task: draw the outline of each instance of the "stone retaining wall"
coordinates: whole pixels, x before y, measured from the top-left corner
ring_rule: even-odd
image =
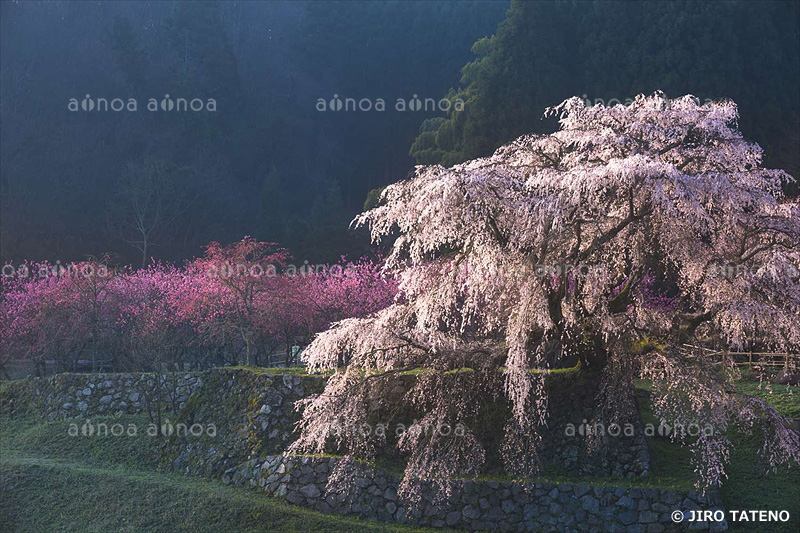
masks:
[[[162,406],[176,423],[215,425],[222,435],[216,444],[193,441],[172,442],[169,450],[175,468],[190,474],[221,475],[221,471],[253,457],[282,453],[293,439],[293,426],[299,416],[294,409],[294,402],[323,388],[325,380],[321,377],[266,373],[237,368],[221,368],[199,373],[166,374],[160,377],[161,386],[156,388],[153,374],[58,374],[44,378],[32,378],[10,383],[0,398],[3,411],[13,413],[22,408],[49,420],[147,412],[149,403],[154,405],[158,388]],[[649,471],[649,455],[640,420],[633,420],[634,436],[611,439],[598,452],[586,449],[586,439],[566,436],[564,429],[569,424],[577,425],[594,417],[592,397],[597,393],[597,381],[577,373],[569,376],[554,376],[550,389],[550,402],[554,407],[548,425],[552,429],[544,434],[540,456],[547,466],[567,474],[609,475],[619,477],[646,476]],[[486,420],[485,434],[490,435],[502,434],[503,428],[490,425],[506,418],[509,413],[503,412]],[[413,383],[413,375],[398,378],[392,394],[400,397]],[[385,414],[375,411],[376,421],[409,424],[414,413],[406,413],[408,419],[384,419]],[[226,454],[221,450],[234,450],[222,463],[216,464]],[[487,442],[488,451],[496,448]],[[385,453],[394,453],[390,447]]]
[[[691,530],[726,531],[727,523],[674,523],[671,514],[674,510],[721,510],[721,500],[717,493],[702,495],[695,492],[655,489],[621,488],[610,486],[559,485],[543,483],[522,485],[510,482],[458,481],[451,483],[451,496],[441,503],[434,503],[435,497],[431,488],[424,489],[423,504],[414,510],[398,499],[398,479],[383,471],[363,464],[355,464],[355,487],[346,495],[327,491],[328,476],[340,458],[309,456],[270,456],[250,460],[225,472],[223,483],[249,486],[293,504],[308,507],[321,512],[355,516],[379,521],[476,530],[527,531],[586,531],[652,533]]]
[[[151,374],[120,373],[116,374],[77,374],[65,373],[43,378],[31,378],[6,385],[9,390],[4,395],[3,410],[12,415],[19,411],[30,412],[49,420],[118,414],[132,414],[147,412],[148,401],[155,405],[157,393],[166,411],[182,409],[186,402],[204,383],[201,374],[188,373],[160,375],[160,387],[156,387],[156,378]]]
[[[543,433],[539,455],[547,466],[568,475],[601,475],[632,478],[648,476],[650,468],[650,457],[643,425],[637,411],[635,417],[629,420],[614,420],[620,430],[618,436],[605,438],[600,446],[594,447],[588,446],[589,440],[577,433],[583,424],[591,426],[599,414],[596,398],[599,393],[600,379],[597,374],[577,372],[565,375],[551,375],[548,384],[548,403],[551,407],[548,422],[548,431]],[[570,435],[567,426],[579,429]]]
[[[186,403],[175,421],[190,426],[196,423],[204,427],[213,424],[216,430],[215,437],[171,437],[164,446],[162,456],[166,465],[185,474],[219,478],[225,470],[255,457],[282,453],[294,439],[294,424],[300,418],[294,407],[295,402],[314,392],[320,392],[325,384],[321,377],[266,374],[239,369],[213,369],[204,375],[203,384]]]

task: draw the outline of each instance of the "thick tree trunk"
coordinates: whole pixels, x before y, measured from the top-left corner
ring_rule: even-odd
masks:
[[[601,370],[607,364],[609,354],[606,346],[600,334],[593,334],[587,339],[579,344],[577,349],[579,358],[582,368],[593,370]]]

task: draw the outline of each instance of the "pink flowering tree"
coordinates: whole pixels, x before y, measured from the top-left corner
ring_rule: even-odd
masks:
[[[124,269],[109,268],[110,257],[106,256],[98,259],[93,258],[71,265],[69,271],[62,276],[65,283],[65,291],[70,295],[69,313],[73,316],[67,322],[71,327],[76,328],[84,337],[85,344],[74,352],[81,356],[88,357],[92,362],[92,370],[98,370],[101,363],[113,366],[114,362],[117,334],[113,326],[118,313],[113,288]]]
[[[328,328],[331,323],[349,317],[364,317],[390,304],[396,292],[396,282],[382,272],[379,264],[368,260],[334,265],[304,266],[299,269],[287,264],[288,253],[275,245],[248,238],[226,247],[212,242],[206,255],[180,268],[157,264],[141,270],[113,269],[95,260],[62,267],[44,263],[5,268],[0,295],[0,313],[4,318],[0,332],[4,365],[12,359],[31,359],[41,374],[46,360],[56,360],[59,370],[71,370],[80,358],[108,362],[115,371],[183,369],[187,363],[196,367],[237,363],[242,359],[254,365],[278,363],[271,358],[279,348],[286,348],[286,364],[293,364],[292,344],[306,345],[314,334]]]
[[[200,367],[216,365],[232,365],[237,364],[241,346],[240,335],[233,326],[229,318],[233,308],[230,293],[214,274],[209,274],[204,263],[195,261],[176,271],[169,288],[168,297],[175,315],[187,329],[185,337],[186,347],[192,355],[191,359],[193,364]]]
[[[319,297],[314,299],[314,303],[320,317],[314,332],[323,331],[333,322],[352,317],[365,317],[385,308],[392,304],[397,294],[397,281],[388,273],[383,271],[381,263],[364,258],[354,262],[346,262],[343,257],[340,265],[329,265],[317,279],[316,293]]]
[[[2,279],[3,288],[0,303],[0,316],[3,326],[0,330],[0,345],[2,349],[4,366],[12,360],[32,360],[37,376],[44,373],[46,359],[61,360],[65,357],[62,347],[75,347],[73,329],[69,327],[68,316],[63,280],[48,276],[39,276],[30,272],[38,272],[40,266],[49,272],[49,265],[25,264],[13,270],[13,274],[4,275]]]
[[[100,260],[92,259],[67,265],[43,263],[26,263],[14,269],[14,274],[3,277],[2,297],[0,297],[0,311],[4,318],[0,336],[6,358],[33,360],[37,374],[43,373],[45,360],[54,360],[61,371],[71,370],[80,358],[89,358],[96,363],[97,357],[108,358],[113,350],[113,328],[109,327],[114,315],[110,287],[117,273],[107,265],[107,258]]]
[[[196,303],[206,308],[196,310],[203,319],[210,321],[202,326],[206,331],[213,331],[217,341],[240,343],[243,347],[246,363],[250,365],[270,364],[270,357],[277,344],[274,333],[268,325],[274,312],[276,297],[281,286],[280,275],[290,256],[288,252],[273,243],[259,242],[249,236],[240,241],[225,247],[217,243],[210,243],[204,257],[194,261],[190,268],[196,281],[201,283],[197,295],[202,299]]]
[[[176,312],[176,303],[180,298],[180,272],[172,266],[152,265],[145,269],[138,270],[116,280],[113,289],[118,307],[114,328],[118,332],[121,366],[129,370],[149,373],[149,379],[137,382],[146,404],[150,421],[156,424],[160,435],[162,411],[169,409],[177,413],[177,378],[184,369],[184,358],[187,350],[191,345],[192,330],[180,313]]]
[[[340,264],[307,266],[298,272],[284,272],[279,281],[280,287],[273,298],[270,326],[275,336],[286,344],[287,365],[292,364],[292,347],[294,343],[307,344],[315,334],[325,330],[334,322],[347,318],[363,318],[390,305],[397,294],[397,281],[382,270],[380,263],[365,258],[350,263],[343,257]]]
[[[413,178],[386,187],[381,205],[355,219],[370,226],[373,239],[395,238],[385,267],[398,278],[402,299],[371,317],[344,319],[316,338],[304,353],[311,371],[335,371],[323,393],[306,401],[294,452],[322,452],[332,441],[353,457],[372,458],[377,443],[357,432],[336,431],[366,423],[368,402],[388,402],[389,394],[366,394],[402,371],[425,368],[403,400],[421,415],[397,443],[408,459],[401,492],[413,497],[421,479],[440,480],[481,471],[486,450],[468,423],[461,435],[424,431],[425,426],[470,421],[486,394],[503,396],[511,406],[502,448],[506,471],[522,478],[536,473],[538,442],[550,408],[544,382],[547,369],[573,359],[600,381],[596,412],[608,423],[624,421],[636,408],[633,392],[636,377],[652,381],[655,413],[666,423],[681,421],[715,429],[691,442],[700,487],[721,483],[728,454],[727,430],[733,425],[762,431],[765,438],[764,454],[772,467],[800,462],[800,440],[774,409],[758,399],[736,395],[723,369],[701,356],[681,351],[682,344],[715,336],[735,348],[753,334],[777,349],[800,345],[800,282],[800,206],[782,197],[782,185],[792,180],[784,171],[761,168],[761,147],[744,139],[737,128],[737,107],[731,100],[700,104],[691,96],[670,100],[660,93],[637,97],[629,106],[589,106],[574,97],[547,111],[560,117],[560,130],[550,135],[524,136],[497,150],[493,156],[456,165],[418,167]],[[674,281],[673,291],[656,288],[650,269],[655,267]]]

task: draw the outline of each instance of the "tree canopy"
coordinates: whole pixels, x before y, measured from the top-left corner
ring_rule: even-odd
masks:
[[[700,104],[694,96],[671,99],[660,93],[636,96],[630,105],[589,106],[577,96],[547,110],[559,120],[560,130],[550,135],[525,135],[498,149],[492,156],[446,167],[435,165],[418,167],[413,177],[385,188],[380,205],[357,218],[357,224],[369,224],[374,241],[396,236],[385,267],[400,279],[400,300],[372,317],[345,319],[317,337],[305,352],[310,370],[337,371],[322,394],[307,403],[295,450],[323,451],[332,428],[365,423],[365,402],[388,402],[390,396],[364,392],[377,383],[390,384],[394,373],[426,368],[404,400],[420,411],[420,419],[400,440],[399,447],[409,455],[403,490],[412,495],[418,479],[442,479],[480,471],[486,452],[471,427],[464,436],[425,434],[424,424],[454,424],[468,420],[481,402],[479,390],[502,394],[512,406],[503,448],[507,472],[525,477],[535,472],[538,435],[548,418],[549,407],[544,382],[546,370],[577,359],[584,370],[597,370],[602,389],[597,401],[603,424],[621,423],[634,411],[633,379],[652,380],[656,414],[664,421],[681,420],[715,428],[691,444],[701,487],[723,480],[730,426],[764,424],[765,454],[771,465],[800,462],[800,442],[775,410],[759,400],[731,395],[726,373],[705,358],[686,355],[681,348],[686,341],[719,337],[732,346],[744,345],[750,335],[778,348],[800,345],[800,283],[800,206],[783,198],[782,186],[795,180],[783,171],[763,168],[761,148],[738,132],[738,107],[728,99]],[[374,454],[375,441],[347,433],[338,435],[338,444],[356,457]]]

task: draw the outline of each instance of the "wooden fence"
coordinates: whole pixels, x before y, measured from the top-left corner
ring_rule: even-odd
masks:
[[[706,357],[718,358],[723,362],[727,362],[737,366],[785,367],[785,368],[800,369],[800,353],[760,352],[742,352],[722,350],[713,350],[708,348],[686,344],[682,348],[687,352],[701,353]]]

